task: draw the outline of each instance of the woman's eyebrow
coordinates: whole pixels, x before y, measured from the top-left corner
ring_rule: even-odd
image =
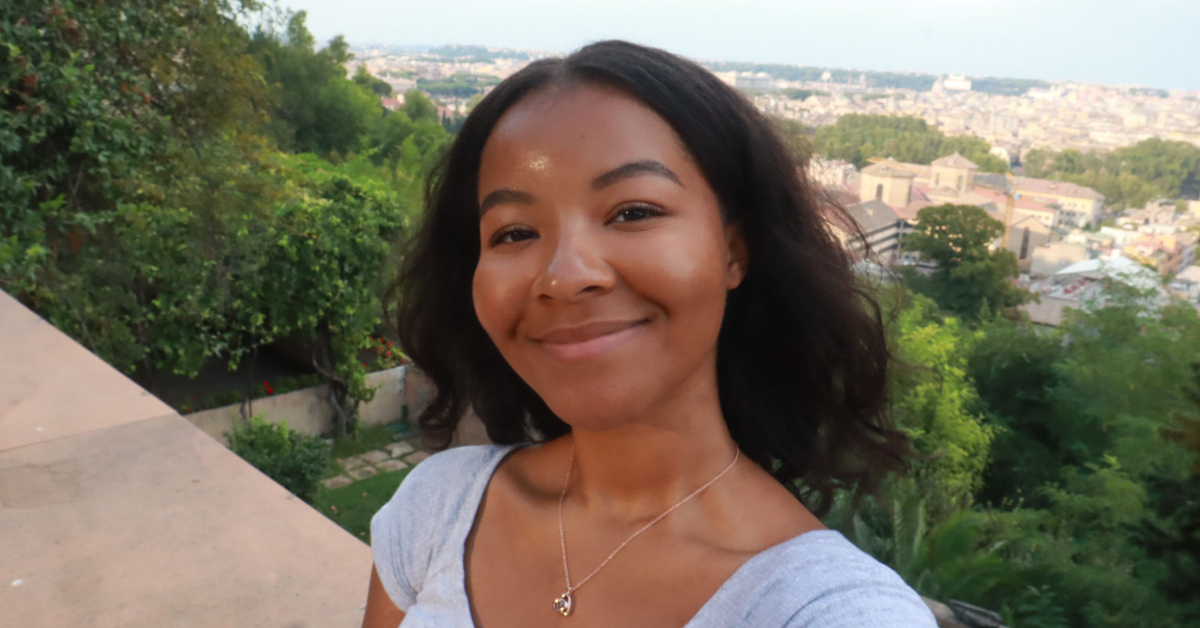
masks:
[[[534,203],[534,197],[529,193],[513,189],[502,188],[490,192],[483,200],[480,204],[480,208],[479,212],[481,216],[494,206],[499,204],[510,203],[524,204],[528,205]]]
[[[642,160],[621,165],[598,176],[592,181],[593,190],[599,190],[626,179],[638,176],[649,175],[663,177],[681,186],[682,184],[674,172],[661,163],[655,160]],[[481,201],[479,212],[481,216],[494,206],[507,203],[513,203],[529,205],[535,202],[533,195],[523,191],[507,188],[501,188],[491,192]]]
[[[644,160],[640,161],[627,163],[602,174],[596,177],[592,183],[593,190],[599,190],[622,180],[636,176],[647,175],[661,176],[670,180],[682,187],[682,184],[676,175],[671,170],[661,163],[655,160]]]

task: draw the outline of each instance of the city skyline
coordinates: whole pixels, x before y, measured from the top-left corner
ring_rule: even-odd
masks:
[[[292,0],[285,7],[309,12],[308,26],[321,43],[341,33],[353,44],[437,45],[458,44],[567,52],[596,39],[620,38],[663,48],[695,59],[785,64],[863,70],[896,71],[1137,85],[1159,88],[1200,90],[1200,48],[1190,31],[1200,22],[1200,3],[1183,0],[1147,0],[1135,6],[1110,0],[1037,0],[928,0],[901,4],[886,0],[847,0],[836,7],[778,0],[753,0],[737,3],[706,1],[658,0],[556,3],[545,0],[510,0],[501,4],[462,0],[452,4],[398,3],[381,0]]]

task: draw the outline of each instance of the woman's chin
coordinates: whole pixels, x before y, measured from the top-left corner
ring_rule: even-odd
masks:
[[[555,404],[550,404],[551,410],[562,420],[575,429],[586,431],[602,431],[621,426],[640,413],[639,409],[627,403],[619,404],[606,404],[595,400],[584,399]]]

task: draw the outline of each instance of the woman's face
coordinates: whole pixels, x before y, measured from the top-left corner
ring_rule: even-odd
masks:
[[[559,417],[574,427],[595,430],[617,426],[699,386],[715,385],[715,349],[728,290],[738,286],[744,274],[744,248],[736,231],[723,225],[716,196],[670,126],[647,106],[615,89],[587,85],[533,93],[509,109],[497,123],[483,150],[479,179],[481,253],[472,284],[477,318],[506,360]]]

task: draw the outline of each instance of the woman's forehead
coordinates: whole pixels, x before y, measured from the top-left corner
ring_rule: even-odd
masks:
[[[576,86],[543,90],[526,97],[506,111],[494,128],[485,145],[480,167],[480,188],[482,193],[493,177],[503,179],[576,169],[587,171],[607,169],[622,163],[651,159],[681,167],[690,160],[678,137],[668,123],[651,109],[636,99],[614,88],[586,84]]]

